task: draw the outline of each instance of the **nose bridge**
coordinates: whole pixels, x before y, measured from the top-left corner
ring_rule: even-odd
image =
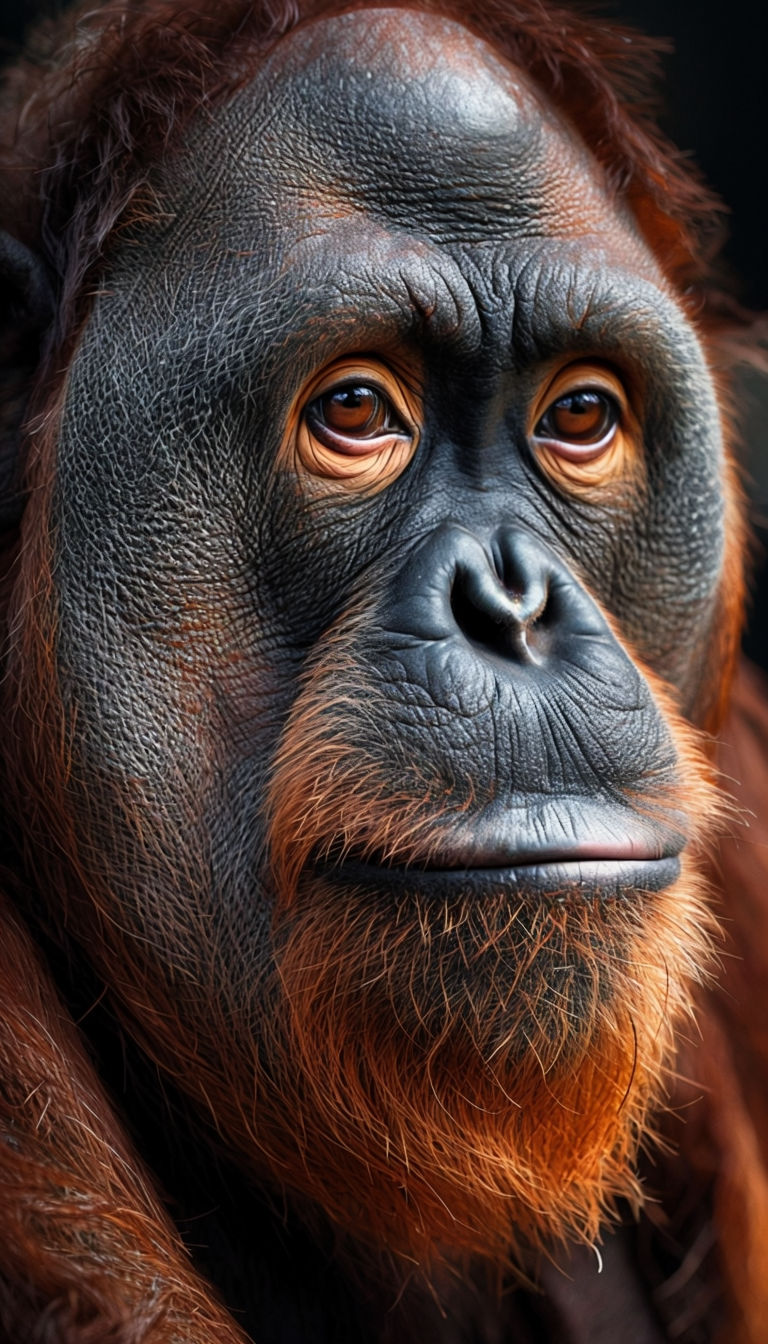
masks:
[[[492,534],[484,551],[488,564],[477,568],[459,563],[457,570],[457,581],[464,581],[470,594],[479,606],[486,605],[489,611],[498,609],[499,618],[502,624],[508,611],[510,619],[522,624],[533,622],[542,614],[547,602],[553,570],[548,561],[555,558],[544,548],[535,544],[523,531],[500,527]]]

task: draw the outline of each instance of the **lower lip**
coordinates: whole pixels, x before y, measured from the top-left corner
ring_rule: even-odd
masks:
[[[373,865],[351,860],[338,866],[322,866],[318,871],[338,885],[375,890],[383,894],[452,897],[463,895],[482,899],[506,890],[509,896],[563,902],[594,899],[626,899],[638,894],[659,892],[673,884],[681,874],[679,857],[652,858],[584,858],[576,860],[546,861],[507,866],[454,869],[427,869]]]

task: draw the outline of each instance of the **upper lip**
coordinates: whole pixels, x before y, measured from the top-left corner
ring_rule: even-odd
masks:
[[[687,840],[684,816],[667,810],[652,817],[639,813],[625,804],[596,799],[572,797],[557,799],[537,797],[514,809],[496,802],[476,812],[436,818],[434,827],[428,834],[428,842],[418,846],[418,853],[407,847],[400,855],[395,846],[390,857],[353,849],[335,858],[340,867],[349,862],[362,866],[442,872],[516,868],[564,864],[648,862],[678,857]],[[332,852],[326,856],[326,863],[335,864]]]

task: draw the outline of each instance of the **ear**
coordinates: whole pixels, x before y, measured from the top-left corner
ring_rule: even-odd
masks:
[[[28,248],[0,229],[0,532],[13,528],[18,523],[24,505],[20,479],[19,436],[45,336],[50,327],[54,311],[53,293],[43,264]]]

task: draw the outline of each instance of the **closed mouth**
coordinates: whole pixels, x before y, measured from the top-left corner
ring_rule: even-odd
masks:
[[[594,898],[605,900],[630,897],[634,894],[658,892],[671,885],[680,875],[680,860],[678,854],[661,856],[639,855],[630,851],[608,855],[603,852],[592,853],[586,849],[575,857],[573,852],[543,852],[492,864],[465,866],[398,866],[365,862],[350,858],[335,864],[327,862],[317,865],[316,871],[340,885],[361,887],[385,894],[451,896],[463,894],[480,898],[505,890],[511,896],[543,898],[564,902]]]

